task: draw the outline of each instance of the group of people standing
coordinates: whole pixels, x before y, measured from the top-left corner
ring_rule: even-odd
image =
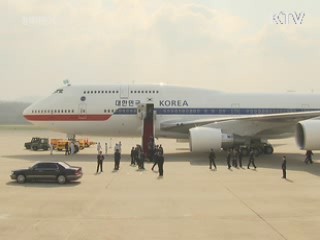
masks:
[[[151,169],[153,172],[156,165],[158,165],[159,172],[159,176],[162,177],[163,175],[164,153],[162,145],[154,145],[153,140],[148,146],[148,151],[147,158],[154,163]],[[141,145],[136,145],[136,147],[132,147],[131,152],[131,166],[136,166],[137,164],[139,170],[144,170],[145,155]],[[227,165],[230,170],[232,166],[238,168],[238,167],[243,168],[242,158],[243,156],[241,149],[234,149],[230,148],[227,153]],[[119,170],[120,166],[122,144],[120,142],[115,144],[114,151],[114,170]],[[102,148],[99,142],[97,145],[98,156],[97,154],[97,169],[96,173],[103,172],[103,162],[105,158],[102,152]],[[216,155],[214,149],[210,149],[209,158],[209,167],[211,170],[213,166],[216,170],[217,168],[215,161],[216,159]],[[249,154],[249,160],[247,166],[249,170],[251,165],[256,169],[255,160],[255,153],[253,148],[251,148]],[[283,178],[286,179],[286,169],[287,167],[286,156],[283,156],[281,168],[283,172]],[[308,163],[312,164],[313,162],[312,158],[313,154],[311,150],[308,150],[306,153],[305,163],[308,164]],[[68,154],[67,150],[65,154]]]
[[[141,145],[136,145],[136,147],[132,147],[130,157],[131,155],[131,166],[135,166],[137,165],[139,170],[144,170],[145,155]]]
[[[229,170],[231,167],[231,159],[232,161],[232,166],[237,167],[238,167],[238,162],[241,169],[242,167],[242,154],[241,150],[237,149],[229,149],[227,155],[227,165]],[[209,158],[209,169],[212,169],[213,166],[215,170],[216,169],[217,169],[215,161],[216,157],[216,155],[214,151],[214,149],[210,149]],[[250,169],[251,163],[255,170],[256,169],[255,160],[255,156],[254,149],[250,149],[249,158],[247,168]],[[286,156],[283,156],[282,161],[281,169],[282,169],[283,174],[282,178],[286,179],[286,171],[287,167]],[[307,150],[305,162],[308,163],[312,163],[312,151],[309,150],[308,152]]]
[[[231,169],[232,166],[238,168],[238,166],[241,168],[243,168],[242,158],[243,156],[242,151],[239,149],[234,149],[230,148],[227,153],[227,163],[228,169]],[[216,157],[215,153],[213,149],[210,149],[209,158],[209,167],[211,170],[213,165],[214,167],[215,170],[217,168],[215,162]],[[252,149],[251,148],[249,155],[249,161],[247,167],[249,170],[251,165],[251,163],[255,170],[256,169],[255,160],[254,150]]]
[[[151,169],[153,172],[155,166],[158,165],[159,172],[159,176],[163,176],[163,170],[164,158],[164,154],[163,150],[162,145],[156,145],[153,152],[153,159],[152,159],[154,163]]]
[[[163,166],[164,162],[163,149],[161,145],[155,145],[151,155],[146,156],[150,159],[150,161],[151,161],[155,162],[152,168],[153,171],[156,165],[158,165],[159,171],[159,176],[163,177]],[[139,171],[140,170],[144,170],[145,169],[144,165],[145,159],[146,157],[142,148],[141,145],[136,145],[136,147],[132,147],[131,152],[131,166],[138,166]],[[121,150],[122,145],[120,141],[119,143],[115,144],[114,151],[114,170],[120,170]],[[98,156],[97,154],[97,168],[96,173],[103,172],[103,162],[105,158],[102,152],[102,148],[99,142],[97,145]]]
[[[119,170],[120,166],[121,154],[121,149],[122,145],[120,141],[119,143],[115,144],[114,151],[114,170]],[[97,149],[98,153],[97,158],[97,168],[96,173],[103,172],[103,162],[105,158],[102,152],[102,147],[99,141],[97,144]]]
[[[74,154],[79,150],[80,146],[79,147],[78,143],[75,143],[72,141],[71,140],[69,144],[69,141],[66,141],[65,146],[65,155],[70,155]],[[52,146],[51,149],[53,149]]]

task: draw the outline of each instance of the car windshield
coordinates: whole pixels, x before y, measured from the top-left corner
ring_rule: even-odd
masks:
[[[70,168],[72,167],[68,164],[64,162],[59,162],[59,164],[65,168]]]

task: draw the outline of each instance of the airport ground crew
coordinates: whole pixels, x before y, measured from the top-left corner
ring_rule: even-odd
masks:
[[[53,146],[50,142],[49,146],[50,150],[50,155],[53,155]]]
[[[252,148],[249,155],[249,160],[247,168],[250,169],[250,168],[251,163],[256,170],[256,166],[254,160],[255,160],[254,157],[254,151]]]
[[[286,156],[283,156],[282,168],[283,174],[282,178],[286,179]]]
[[[98,142],[97,145],[97,149],[98,155],[102,149],[100,142]]]
[[[212,169],[212,164],[216,170],[216,167],[217,169],[215,162],[216,157],[215,153],[213,149],[211,149],[209,155],[209,169]]]
[[[108,151],[108,143],[105,143],[105,155],[107,155]]]
[[[104,172],[103,171],[103,165],[104,155],[103,157],[102,152],[101,150],[97,156],[97,169],[96,173],[97,173],[99,172],[99,168],[100,168],[100,172]]]

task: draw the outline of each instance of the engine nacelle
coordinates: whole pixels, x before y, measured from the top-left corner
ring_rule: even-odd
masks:
[[[243,139],[238,139],[236,140],[235,136],[232,134],[228,134],[222,133],[221,129],[205,127],[196,127],[194,128],[189,129],[190,137],[189,143],[190,145],[190,150],[193,152],[209,152],[212,147],[215,150],[221,150],[221,148],[227,148],[232,147],[236,144],[244,143]]]
[[[296,128],[296,142],[300,149],[305,150],[320,150],[320,120],[307,120],[299,122],[298,121]]]

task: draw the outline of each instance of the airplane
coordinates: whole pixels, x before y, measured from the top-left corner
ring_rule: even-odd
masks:
[[[142,137],[143,150],[147,151],[147,145],[151,138],[170,138],[189,142],[191,152],[207,152],[211,149],[217,150],[241,147],[246,152],[253,148],[260,153],[273,154],[273,146],[268,143],[268,139],[281,139],[295,136],[297,144],[301,150],[320,150],[320,119],[320,94],[305,94],[289,93],[277,94],[255,93],[227,93],[206,89],[160,84],[134,84],[73,86],[69,84],[56,90],[49,96],[32,104],[23,111],[25,119],[36,125],[55,131],[66,133],[69,139],[75,139],[76,135],[84,135],[118,137]]]

